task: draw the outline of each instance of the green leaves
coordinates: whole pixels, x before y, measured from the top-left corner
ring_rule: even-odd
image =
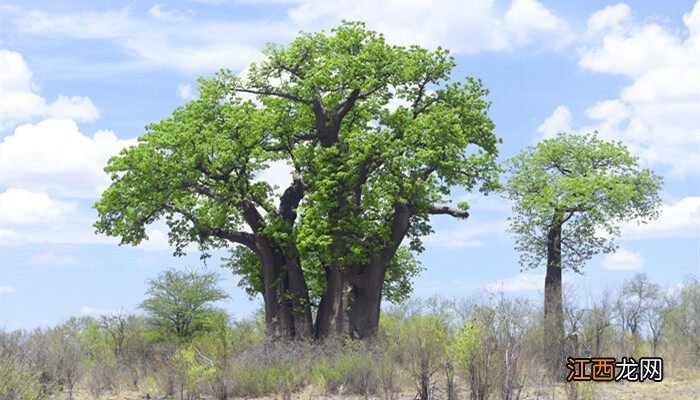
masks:
[[[506,189],[507,197],[513,201],[514,216],[510,217],[510,230],[516,237],[516,249],[521,252],[521,265],[526,268],[536,268],[544,258],[547,245],[547,231],[551,226],[562,225],[563,267],[578,271],[595,253],[615,251],[613,237],[620,235],[619,222],[638,219],[643,222],[657,217],[662,179],[650,170],[639,167],[638,160],[620,142],[608,142],[598,139],[596,133],[587,135],[570,135],[560,134],[554,138],[541,141],[533,147],[528,148],[508,162],[509,178]]]
[[[140,307],[148,313],[153,324],[164,338],[172,337],[182,340],[188,340],[196,333],[206,330],[212,313],[216,313],[216,309],[212,307],[211,303],[227,298],[227,294],[216,286],[220,278],[215,273],[201,273],[167,270],[149,282],[148,298],[141,303]]]
[[[361,268],[370,264],[388,267],[390,297],[403,298],[410,290],[410,279],[420,268],[404,253],[393,256],[407,235],[412,252],[422,251],[421,237],[431,232],[429,215],[438,203],[450,203],[450,192],[456,187],[487,192],[498,187],[496,158],[500,141],[493,133],[493,123],[488,116],[488,92],[479,81],[468,77],[464,82],[448,82],[455,63],[446,49],[427,50],[416,46],[404,47],[388,45],[381,34],[366,29],[362,22],[346,22],[329,33],[303,33],[287,46],[267,45],[264,60],[251,65],[245,78],[224,69],[210,78],[199,79],[199,97],[174,111],[171,117],[149,126],[137,145],[124,151],[106,166],[113,182],[94,207],[98,210],[97,232],[121,238],[122,244],[135,245],[146,239],[146,226],[163,218],[169,226],[169,238],[179,256],[189,243],[196,243],[203,251],[242,243],[251,252],[233,254],[245,286],[258,293],[264,280],[258,263],[253,261],[263,250],[276,252],[283,259],[301,259],[306,278],[321,282],[327,268]],[[258,179],[272,161],[284,161],[294,169],[294,185],[280,190],[291,195],[277,197],[270,183]],[[447,215],[466,217],[467,213],[442,212]]]

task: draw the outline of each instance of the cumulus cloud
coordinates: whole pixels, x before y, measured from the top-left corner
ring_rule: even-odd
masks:
[[[39,94],[39,86],[32,80],[33,76],[22,54],[1,48],[0,53],[0,98],[0,130],[4,130],[37,117],[69,118],[82,122],[88,122],[96,120],[99,116],[99,111],[89,98],[78,96],[68,97],[61,95],[52,103],[48,104],[45,98]]]
[[[53,224],[64,221],[67,215],[74,211],[76,205],[69,203],[55,200],[50,198],[46,192],[36,193],[27,190],[14,188],[10,188],[0,195],[0,222],[3,226],[22,225]]]
[[[700,238],[700,197],[689,196],[682,199],[672,204],[662,204],[660,212],[659,218],[646,224],[638,224],[631,222],[622,224],[621,229],[623,239],[677,238]]]
[[[186,20],[191,14],[186,11],[170,10],[161,5],[157,5],[149,10],[150,18],[142,18],[131,14],[129,8],[96,12],[92,11],[60,14],[37,10],[25,10],[19,7],[8,9],[8,19],[18,33],[62,38],[104,40],[114,44],[136,58],[122,62],[121,67],[144,68],[155,67],[173,69],[188,73],[210,72],[224,67],[240,69],[261,57],[257,46],[267,40],[293,35],[295,31],[292,27],[265,21],[228,23],[212,22],[200,23]],[[267,37],[262,39],[263,32]]]
[[[46,114],[48,117],[61,119],[65,118],[83,122],[95,121],[99,116],[99,111],[89,98],[78,96],[67,97],[62,95],[59,95],[57,100],[49,106]]]
[[[560,105],[553,111],[551,115],[544,120],[537,128],[536,131],[540,134],[539,138],[544,139],[552,138],[559,133],[571,133],[571,126],[570,126],[572,114],[568,107]]]
[[[514,0],[509,9],[504,16],[503,20],[507,29],[512,32],[516,44],[523,44],[531,42],[536,38],[542,40],[549,38],[555,38],[558,45],[564,45],[571,41],[572,35],[566,22],[555,15],[536,0]]]
[[[194,15],[194,11],[190,9],[185,10],[171,9],[167,9],[164,4],[160,3],[150,8],[148,13],[154,18],[160,20],[177,22],[180,21],[185,21]]]
[[[190,84],[185,84],[183,83],[178,86],[177,90],[177,94],[179,98],[184,99],[188,99],[192,98],[192,88]]]
[[[588,20],[589,34],[593,35],[592,45],[584,47],[580,55],[579,64],[581,68],[598,73],[616,74],[624,76],[631,80],[630,84],[622,89],[617,98],[601,100],[587,108],[584,113],[591,122],[577,129],[578,133],[599,130],[601,138],[623,141],[637,155],[646,166],[662,165],[670,168],[669,175],[680,176],[700,173],[700,124],[699,94],[697,89],[700,85],[700,70],[697,66],[700,51],[700,3],[696,3],[692,10],[683,16],[687,31],[679,33],[654,23],[641,24],[631,20],[629,7],[624,5],[611,6],[595,13]],[[546,136],[561,126],[567,127],[572,114],[564,106],[560,106],[537,129],[539,135]]]
[[[623,23],[629,20],[631,9],[627,4],[619,3],[619,4],[608,6],[592,14],[587,21],[587,29],[589,34],[596,34],[608,30],[612,30],[616,31],[621,29]]]
[[[306,0],[289,9],[288,14],[293,23],[307,27],[315,27],[320,24],[337,24],[341,19],[366,21],[369,27],[383,32],[391,42],[399,44],[418,44],[432,48],[442,45],[456,52],[473,53],[486,50],[496,51],[509,50],[515,46],[530,42],[536,37],[543,38],[544,34],[560,39],[568,35],[569,30],[567,24],[535,0],[514,0],[504,16],[495,11],[493,0],[484,0],[465,2],[457,0],[448,0],[437,3],[416,0],[412,1],[362,1],[342,0],[331,3],[320,0]]]
[[[99,194],[106,186],[108,178],[103,169],[110,157],[116,155],[124,147],[135,144],[135,140],[118,139],[112,131],[98,131],[90,137],[82,133],[75,122],[71,120],[48,119],[35,124],[22,125],[16,128],[13,134],[5,137],[0,145],[0,180],[7,186],[71,197],[93,197]]]
[[[642,268],[644,265],[644,259],[640,253],[631,251],[623,248],[613,253],[605,255],[602,261],[603,268],[610,270],[633,270]]]
[[[138,248],[149,251],[162,251],[171,249],[168,239],[167,234],[162,231],[158,229],[153,229],[147,232],[148,239],[140,244]]]
[[[312,30],[329,28],[338,24],[342,19],[366,21],[370,28],[383,32],[393,44],[418,44],[432,48],[442,46],[459,53],[473,53],[481,51],[506,51],[535,42],[547,47],[552,45],[556,47],[569,42],[572,36],[568,24],[536,0],[514,0],[504,12],[498,11],[494,0],[481,0],[465,2],[458,0],[446,0],[437,4],[418,0],[404,1],[365,1],[341,0],[331,3],[321,0],[296,0],[292,1],[266,0],[265,3],[278,3],[287,9],[288,20],[251,20],[226,23],[193,19],[193,11],[166,8],[165,3],[154,4],[148,11],[148,15],[137,15],[128,7],[120,9],[95,12],[56,13],[12,7],[7,9],[8,19],[18,33],[63,38],[104,40],[116,45],[133,58],[119,65],[128,68],[142,68],[155,67],[173,69],[187,73],[209,72],[223,67],[241,69],[262,57],[259,48],[267,41],[284,42],[298,34],[299,29]]]

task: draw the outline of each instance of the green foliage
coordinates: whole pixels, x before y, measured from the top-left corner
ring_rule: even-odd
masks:
[[[668,305],[663,315],[664,321],[665,333],[673,347],[678,350],[677,358],[680,365],[700,365],[700,280],[694,276],[690,276],[680,286],[678,292],[673,295],[669,300]]]
[[[391,259],[387,266],[385,282],[383,288],[383,299],[398,304],[409,298],[413,290],[412,279],[424,269],[419,260],[415,258],[407,247],[401,246]],[[237,285],[244,289],[251,299],[263,292],[264,284],[261,264],[255,253],[243,246],[234,246],[230,251],[229,257],[224,258],[221,266],[232,270],[233,274],[241,277]],[[307,268],[304,272],[310,291],[310,302],[315,307],[319,302],[325,288],[326,279],[322,269],[314,268]]]
[[[457,362],[455,370],[469,382],[472,399],[483,400],[487,398],[497,378],[495,378],[498,366],[497,342],[493,334],[494,328],[494,310],[486,306],[478,308],[472,317],[472,321],[465,321],[456,334],[449,351],[455,358]]]
[[[155,279],[149,280],[148,298],[141,303],[140,307],[146,311],[160,338],[175,338],[181,340],[188,340],[198,332],[210,330],[209,322],[212,318],[216,318],[217,310],[211,306],[211,303],[228,298],[227,294],[216,286],[220,279],[217,274],[210,272],[202,273],[168,270],[163,272]]]
[[[294,392],[302,388],[305,381],[304,374],[292,361],[282,361],[268,365],[242,365],[235,369],[233,375],[237,385],[239,394],[243,396],[262,396],[272,394],[280,393],[288,397]]]
[[[145,226],[164,218],[169,228],[169,238],[179,256],[189,243],[196,243],[205,251],[241,243],[256,252],[253,241],[261,238],[292,257],[300,256],[312,298],[318,298],[324,286],[323,273],[327,267],[342,268],[366,264],[385,254],[392,254],[405,235],[411,252],[422,251],[421,238],[432,231],[429,217],[437,203],[449,203],[453,187],[487,192],[498,187],[497,146],[501,141],[492,132],[494,126],[487,114],[490,104],[486,99],[488,92],[479,80],[450,81],[455,62],[444,48],[431,51],[415,46],[389,46],[382,35],[357,22],[346,22],[329,33],[304,33],[285,47],[271,44],[264,50],[265,60],[251,65],[244,79],[226,69],[200,82],[198,98],[175,110],[170,118],[150,125],[137,144],[111,159],[106,169],[113,181],[94,207],[98,210],[97,232],[121,238],[121,243],[135,245],[147,238]],[[288,214],[275,205],[277,197],[271,183],[258,179],[272,161],[285,161],[303,187],[303,201]],[[410,293],[410,281],[421,269],[407,250],[401,250],[391,259],[384,296],[398,303]],[[235,250],[229,264],[251,296],[262,289],[262,274],[251,251]],[[391,232],[398,210],[407,210],[411,216],[407,230]],[[456,209],[440,212],[463,218],[468,205],[461,202]],[[243,101],[240,94],[254,94],[257,101]],[[254,234],[243,232],[246,224]]]
[[[380,388],[379,382],[385,377],[381,375],[391,373],[382,367],[381,359],[362,343],[351,340],[343,345],[340,351],[320,359],[313,365],[312,376],[325,390],[327,394],[353,394],[366,395],[376,393]]]
[[[42,386],[39,381],[39,373],[30,369],[15,361],[7,354],[0,350],[0,398],[7,400],[38,400],[44,398]]]
[[[533,147],[529,147],[508,162],[509,179],[506,188],[507,196],[513,203],[514,216],[510,217],[510,230],[515,236],[516,248],[521,254],[520,261],[523,268],[535,268],[546,258],[548,229],[555,226],[563,226],[562,237],[562,268],[569,268],[578,272],[592,256],[601,252],[608,253],[615,250],[613,239],[620,234],[619,222],[638,219],[642,223],[657,217],[662,179],[650,170],[638,167],[638,158],[632,155],[622,143],[602,141],[595,134],[581,135],[560,134],[554,138],[542,140]]]

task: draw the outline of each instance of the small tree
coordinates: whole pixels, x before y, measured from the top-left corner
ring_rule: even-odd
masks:
[[[450,351],[455,357],[457,361],[457,371],[466,379],[469,384],[471,400],[487,400],[497,378],[494,377],[498,368],[497,345],[496,339],[493,334],[494,330],[494,318],[495,310],[489,306],[477,306],[473,311],[469,320],[465,320],[461,328],[457,333],[452,344]]]
[[[650,170],[639,168],[638,158],[630,154],[621,142],[608,142],[598,139],[596,134],[580,135],[560,134],[526,149],[508,162],[507,197],[513,201],[514,216],[510,218],[510,230],[515,236],[516,248],[521,254],[521,265],[525,268],[536,268],[546,259],[544,315],[545,319],[545,332],[551,367],[563,371],[563,346],[564,322],[562,298],[562,268],[568,268],[578,272],[594,254],[613,252],[616,248],[612,239],[620,234],[619,222],[637,219],[644,221],[657,217],[662,179]]]
[[[583,342],[587,353],[593,356],[603,356],[605,333],[611,329],[614,311],[614,302],[609,288],[605,288],[592,302],[590,306],[587,310],[583,322]]]
[[[679,288],[679,290],[668,298],[667,306],[664,312],[664,333],[668,343],[674,351],[673,358],[678,365],[700,365],[700,278],[691,275]]]
[[[227,294],[217,287],[220,277],[215,273],[210,272],[202,273],[168,270],[163,272],[155,279],[149,281],[149,288],[147,292],[150,297],[142,302],[140,306],[150,316],[152,324],[156,327],[159,334],[164,337],[174,337],[180,340],[188,340],[197,332],[207,330],[207,321],[210,314],[216,310],[210,304],[216,301],[228,298]]]

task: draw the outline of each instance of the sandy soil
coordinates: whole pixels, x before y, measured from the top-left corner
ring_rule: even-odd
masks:
[[[700,400],[700,370],[683,370],[676,371],[661,382],[585,382],[579,386],[579,400]],[[390,399],[380,396],[371,396],[366,398],[362,396],[322,395],[317,388],[309,387],[305,391],[293,395],[291,399],[308,400],[412,400],[416,397],[415,392],[408,391],[397,395]],[[540,386],[532,385],[524,388],[519,400],[566,400],[567,398],[563,385],[544,385]],[[144,394],[135,392],[125,392],[118,394],[104,395],[98,400],[145,400]],[[74,400],[94,400],[90,395],[80,392],[74,394]],[[460,388],[459,399],[469,399],[469,394],[466,388]],[[282,400],[282,396],[273,396],[264,398],[245,400]],[[436,400],[444,399],[444,394],[438,391],[436,395]],[[497,400],[497,395],[493,394],[489,398]],[[214,400],[204,398],[200,400]]]

